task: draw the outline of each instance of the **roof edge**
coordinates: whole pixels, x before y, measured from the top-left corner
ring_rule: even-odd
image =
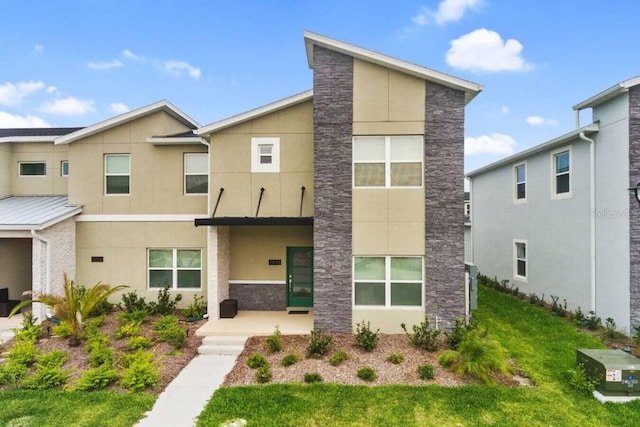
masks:
[[[505,165],[511,163],[518,161],[532,155],[555,147],[566,143],[569,141],[579,137],[580,133],[591,134],[595,133],[599,131],[599,124],[596,122],[574,130],[570,132],[548,141],[537,145],[525,150],[477,169],[469,173],[465,174],[465,177],[470,178]]]
[[[60,136],[18,136],[14,137],[4,137],[0,138],[0,143],[26,143],[33,142],[37,143],[48,142],[53,142]]]
[[[573,110],[579,111],[588,108],[592,108],[618,96],[624,93],[628,92],[629,88],[633,87],[640,84],[640,76],[635,77],[616,84],[577,104],[573,106]]]
[[[201,144],[204,142],[202,137],[195,136],[191,137],[161,137],[156,136],[152,137],[148,137],[145,141],[154,145],[188,145]]]

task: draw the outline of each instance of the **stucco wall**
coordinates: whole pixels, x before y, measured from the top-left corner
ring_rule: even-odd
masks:
[[[11,195],[11,159],[12,155],[11,144],[0,143],[0,198],[2,198]]]
[[[52,143],[13,143],[11,159],[9,166],[10,182],[10,191],[11,195],[67,195],[68,177],[61,177],[61,160],[68,160],[68,146],[57,146]],[[19,176],[19,162],[46,162],[46,176]]]

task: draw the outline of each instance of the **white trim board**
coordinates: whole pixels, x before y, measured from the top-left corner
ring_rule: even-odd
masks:
[[[256,284],[263,284],[267,285],[274,284],[286,284],[286,280],[228,280],[229,285],[230,284],[245,284],[249,285]]]
[[[190,222],[207,215],[205,212],[200,214],[149,214],[113,215],[79,215],[75,218],[77,222]]]

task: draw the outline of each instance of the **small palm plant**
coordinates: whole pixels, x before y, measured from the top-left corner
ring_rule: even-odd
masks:
[[[14,308],[10,314],[12,316],[25,306],[34,302],[42,303],[52,308],[54,315],[64,324],[68,325],[70,332],[70,337],[69,346],[78,346],[80,343],[80,338],[82,333],[85,320],[89,318],[89,313],[98,305],[104,302],[112,294],[127,287],[123,285],[113,287],[106,284],[99,283],[90,288],[86,288],[77,285],[64,274],[63,294],[37,294],[35,299],[23,301]]]

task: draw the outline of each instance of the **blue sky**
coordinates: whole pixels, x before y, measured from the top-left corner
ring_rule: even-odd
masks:
[[[571,1],[549,0],[459,0],[385,1],[371,0],[260,1],[69,0],[63,1],[1,0],[0,11],[0,127],[55,126],[83,126],[165,98],[204,125],[311,88],[313,74],[307,67],[302,31],[312,31],[485,85],[484,91],[468,105],[466,116],[466,172],[573,130],[575,125],[573,105],[619,82],[640,74],[640,56],[638,52],[640,4],[637,0],[591,0]],[[589,123],[590,114],[583,114],[582,125]]]

